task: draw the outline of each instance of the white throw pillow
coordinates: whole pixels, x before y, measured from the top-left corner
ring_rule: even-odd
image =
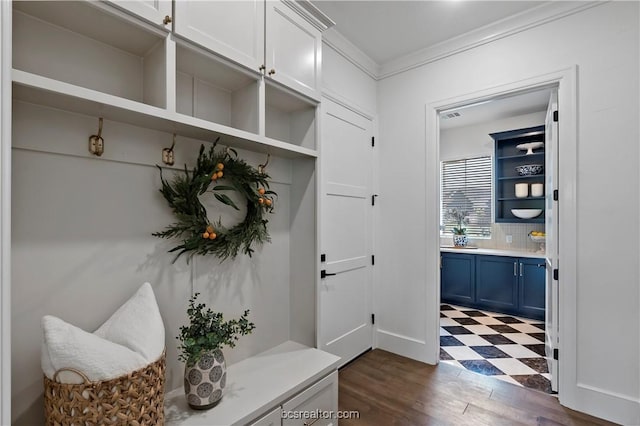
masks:
[[[112,379],[147,366],[148,362],[140,355],[124,346],[109,341],[72,325],[54,316],[44,316],[41,321],[44,332],[44,342],[42,353],[42,365],[43,371],[48,378],[53,379],[54,373],[62,368],[71,368],[81,371],[92,381],[100,381]],[[58,376],[58,381],[65,383],[82,383],[82,379],[74,373],[65,373]]]
[[[165,348],[165,331],[162,318],[150,283],[144,283],[132,297],[124,304],[103,324],[94,332],[95,335],[124,346],[138,353],[150,363],[158,360]]]
[[[43,373],[52,380],[54,373],[60,369],[71,368],[81,371],[92,381],[100,381],[113,379],[141,368],[158,360],[164,349],[165,332],[163,323],[151,285],[145,282],[132,297],[126,302],[103,324],[92,334],[52,316],[42,317],[44,336],[41,353],[41,362]],[[82,383],[83,379],[75,373],[63,372],[58,375],[58,381],[62,383]]]

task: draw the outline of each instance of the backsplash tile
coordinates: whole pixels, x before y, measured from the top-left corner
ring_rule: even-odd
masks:
[[[492,226],[491,239],[479,239],[469,238],[469,245],[481,248],[524,250],[534,252],[539,249],[540,244],[532,241],[528,235],[531,231],[545,231],[545,224],[523,224],[495,223]],[[453,240],[452,236],[445,236],[440,239],[440,245],[453,245]],[[506,235],[512,235],[512,243],[508,244],[506,241]]]

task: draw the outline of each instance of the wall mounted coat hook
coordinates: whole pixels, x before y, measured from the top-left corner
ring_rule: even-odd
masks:
[[[258,171],[260,174],[264,174],[264,171],[269,163],[270,157],[270,153],[268,153],[267,156],[267,158],[264,164],[260,164],[258,167]]]
[[[162,151],[162,159],[163,163],[170,166],[174,165],[175,159],[174,153],[174,149],[176,142],[176,133],[173,133],[173,140],[172,144],[170,148],[164,148]]]
[[[101,135],[103,126],[103,118],[99,116],[99,127],[97,135],[91,135],[89,138],[89,152],[97,156],[101,156],[104,152],[104,140]]]

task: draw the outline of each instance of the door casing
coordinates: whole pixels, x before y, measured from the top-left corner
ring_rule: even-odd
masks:
[[[431,364],[437,364],[439,360],[439,313],[440,287],[439,264],[440,249],[439,228],[440,206],[439,183],[439,147],[440,141],[439,112],[457,107],[544,88],[556,87],[558,91],[559,107],[559,139],[563,142],[558,146],[559,162],[558,190],[561,195],[558,203],[559,213],[559,252],[562,256],[562,283],[559,289],[560,308],[559,319],[559,334],[563,337],[558,346],[562,361],[558,382],[560,404],[581,409],[580,400],[581,391],[577,379],[577,325],[576,321],[577,305],[577,225],[575,219],[577,215],[576,185],[577,171],[577,65],[474,92],[464,93],[454,97],[426,103],[426,147],[425,151],[426,177],[426,196],[428,200],[435,200],[436,209],[427,209],[424,214],[427,227],[427,249],[425,267],[425,282],[427,314],[426,319],[426,348],[425,360]]]

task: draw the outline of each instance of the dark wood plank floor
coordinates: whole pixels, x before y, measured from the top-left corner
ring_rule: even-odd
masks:
[[[613,425],[608,422],[562,407],[554,396],[531,390],[445,364],[433,366],[379,350],[372,350],[339,371],[339,410],[358,410],[361,418],[340,420],[341,426],[356,425],[379,426],[402,425],[471,425],[475,426],[558,425]]]

